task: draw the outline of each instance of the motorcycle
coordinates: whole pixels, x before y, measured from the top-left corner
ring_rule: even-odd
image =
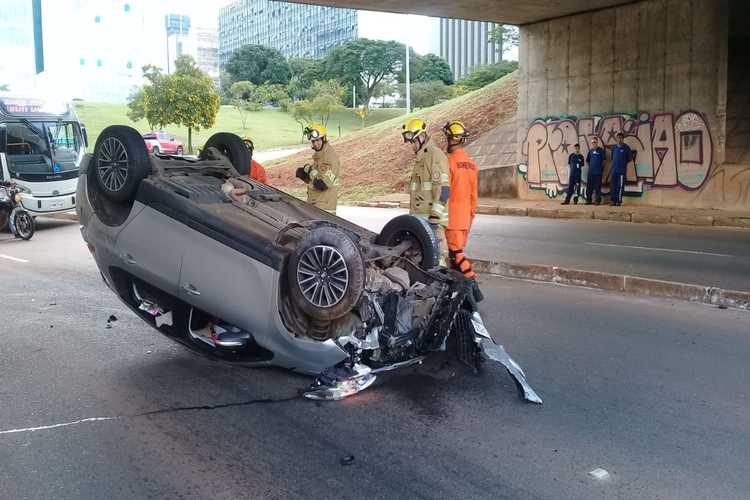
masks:
[[[23,205],[22,200],[21,193],[29,191],[27,189],[12,182],[8,181],[0,181],[0,231],[4,229],[7,225],[16,238],[27,240],[31,239],[35,231],[35,222],[33,218],[26,210]]]

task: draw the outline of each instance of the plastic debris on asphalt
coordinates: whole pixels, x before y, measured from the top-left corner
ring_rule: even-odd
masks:
[[[590,476],[596,479],[600,480],[604,480],[609,478],[609,472],[602,468],[596,468],[588,473]]]
[[[113,314],[111,314],[108,319],[107,321],[108,323],[117,321],[119,319]]]
[[[352,455],[347,455],[340,460],[341,465],[345,466],[353,464],[355,457]]]

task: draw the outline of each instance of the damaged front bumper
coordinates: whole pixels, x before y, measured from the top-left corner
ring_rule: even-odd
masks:
[[[521,396],[525,401],[536,404],[542,404],[542,400],[526,379],[526,375],[518,363],[510,357],[502,345],[495,343],[487,331],[480,315],[476,310],[470,314],[463,309],[458,314],[450,333],[456,337],[456,355],[459,360],[477,370],[484,361],[491,360],[502,364],[513,379]],[[359,361],[362,355],[361,349],[351,351],[354,362],[347,360],[324,371],[303,395],[307,398],[317,400],[339,400],[363,391],[374,383],[377,372],[392,370],[422,362],[423,356],[373,369]]]

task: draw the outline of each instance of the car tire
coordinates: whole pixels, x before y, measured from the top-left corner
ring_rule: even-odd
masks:
[[[182,147],[178,147],[176,150],[176,155],[178,156],[182,156],[183,154],[183,149]]]
[[[240,175],[249,175],[250,154],[243,140],[236,134],[220,132],[211,136],[205,144],[200,157],[201,161],[206,159],[206,150],[211,147],[218,149],[223,155],[227,157]]]
[[[408,239],[413,241],[412,247],[404,256],[411,259],[423,269],[431,269],[438,266],[439,258],[438,242],[435,234],[428,223],[422,218],[406,214],[396,217],[388,222],[375,240],[375,244],[391,247],[396,246]]]
[[[116,125],[105,128],[99,136],[95,146],[93,158],[94,176],[103,196],[109,201],[117,203],[126,203],[133,200],[140,181],[151,173],[151,164],[147,150],[142,138],[138,131],[128,126]]]
[[[334,227],[326,226],[313,229],[302,238],[289,259],[287,272],[292,302],[307,315],[320,321],[332,321],[346,315],[358,302],[364,287],[365,275],[364,260],[359,247],[345,232]]]

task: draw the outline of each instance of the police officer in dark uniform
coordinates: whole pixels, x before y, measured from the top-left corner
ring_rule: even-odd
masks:
[[[595,200],[596,205],[600,205],[602,198],[601,189],[604,163],[605,157],[605,152],[603,148],[599,146],[599,142],[597,137],[592,137],[591,148],[588,153],[586,158],[586,162],[589,166],[587,177],[586,200],[586,204],[590,206],[594,194],[596,195]]]
[[[617,134],[617,143],[612,148],[612,163],[610,183],[610,196],[611,200],[610,205],[614,206],[618,206],[622,205],[622,200],[626,175],[627,164],[632,160],[632,151],[630,147],[623,142],[625,136],[621,132]]]
[[[575,193],[574,204],[578,203],[582,169],[584,164],[584,159],[580,152],[580,145],[575,143],[575,152],[570,154],[568,160],[568,164],[570,169],[569,176],[569,180],[566,198],[562,205],[569,205],[571,198]]]

